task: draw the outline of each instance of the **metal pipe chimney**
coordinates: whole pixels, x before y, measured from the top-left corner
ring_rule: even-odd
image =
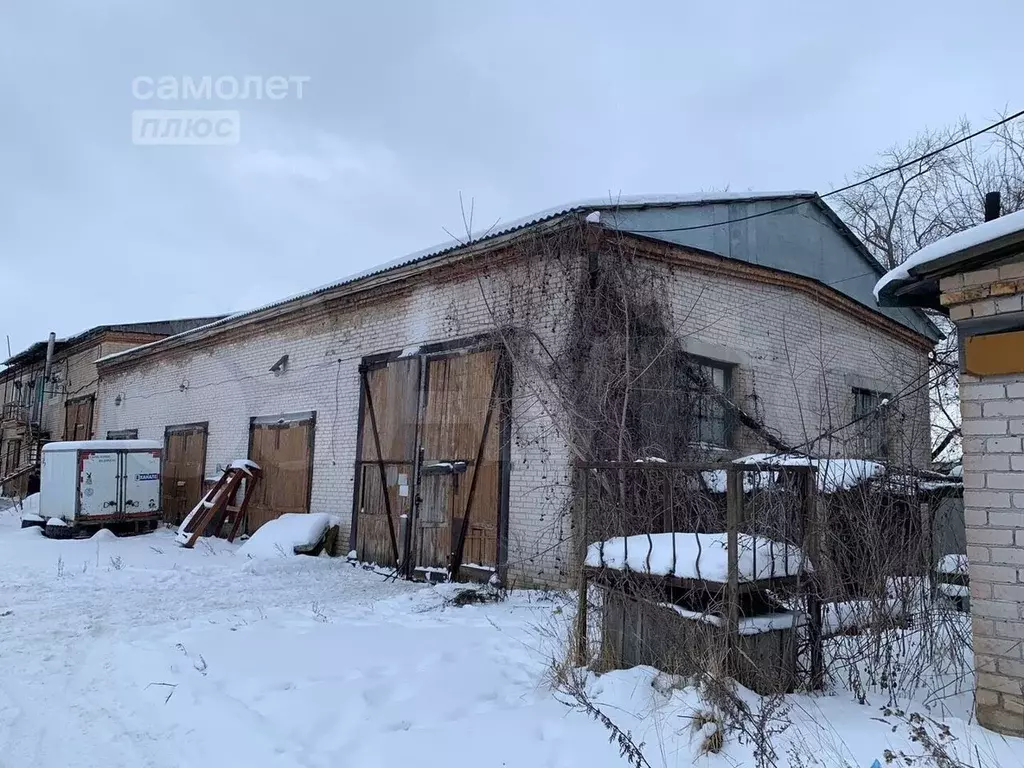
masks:
[[[47,344],[44,373],[44,389],[47,383],[48,384],[50,380],[55,343],[55,333],[51,331]]]
[[[999,218],[1001,214],[1001,197],[999,191],[993,191],[986,194],[984,204],[984,220],[987,222]]]

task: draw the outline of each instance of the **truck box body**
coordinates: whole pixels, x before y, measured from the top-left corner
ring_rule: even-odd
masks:
[[[73,524],[104,524],[161,518],[161,445],[155,441],[135,440],[97,440],[89,441],[48,443],[42,449],[40,513],[44,519],[59,518]]]

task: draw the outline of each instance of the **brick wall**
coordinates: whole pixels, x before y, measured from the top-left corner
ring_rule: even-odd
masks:
[[[977,684],[976,706],[979,723],[998,731],[1024,735],[1024,538],[1024,375],[978,377],[961,372],[960,389],[963,442],[963,470],[967,552],[970,564],[971,602]],[[1022,311],[1024,304],[1024,262],[1023,258],[1015,264],[958,275],[941,281],[942,300],[956,321]]]
[[[140,438],[163,440],[165,426],[208,420],[207,475],[215,474],[232,459],[247,456],[250,417],[308,410],[317,411],[311,511],[334,513],[344,519],[343,542],[350,532],[360,390],[358,366],[365,356],[481,334],[494,329],[488,304],[507,296],[511,285],[520,294],[535,292],[539,298],[531,303],[541,312],[533,321],[549,348],[557,348],[552,324],[543,322],[544,306],[563,301],[567,292],[560,275],[522,265],[515,269],[496,270],[479,279],[472,269],[436,274],[367,301],[359,297],[312,309],[301,317],[269,324],[245,333],[233,333],[202,349],[177,351],[127,367],[104,371],[100,386],[100,435],[109,430],[138,429]],[[561,513],[567,497],[568,448],[552,426],[542,394],[516,376],[513,396],[508,563],[511,576],[519,583],[559,583],[568,532]],[[286,372],[277,376],[268,369],[286,353],[289,357]]]
[[[247,453],[249,417],[306,410],[317,411],[311,510],[341,514],[348,534],[352,500],[359,399],[358,363],[364,356],[492,331],[496,312],[501,321],[536,331],[530,363],[518,366],[514,373],[509,522],[509,570],[518,582],[561,583],[571,534],[564,511],[569,489],[569,451],[555,401],[543,372],[550,363],[540,345],[557,354],[582,259],[537,257],[525,263],[505,264],[479,274],[471,269],[436,270],[416,278],[416,282],[366,300],[357,296],[310,308],[301,317],[264,323],[248,331],[232,331],[208,342],[101,371],[99,432],[138,428],[140,437],[161,440],[167,425],[208,420],[207,474]],[[682,269],[651,261],[665,278],[663,286],[679,327],[698,354],[739,354],[738,390],[744,406],[763,415],[770,426],[794,442],[840,414],[821,405],[850,410],[853,376],[890,391],[899,392],[926,370],[926,351],[791,287],[754,283],[749,276]],[[928,456],[926,389],[907,400],[925,409],[911,420],[919,429],[918,455]],[[268,370],[284,354],[289,355],[288,371],[277,377]],[[762,446],[747,436],[744,448],[758,451]],[[843,452],[840,439],[829,450]]]
[[[926,468],[930,466],[930,430],[927,347],[898,333],[886,332],[831,299],[827,301],[779,282],[763,281],[761,272],[731,265],[729,274],[713,271],[710,266],[681,272],[676,265],[667,281],[677,333],[686,339],[694,353],[738,362],[733,381],[734,400],[750,414],[754,414],[786,443],[820,455],[858,457],[860,426],[839,429],[854,418],[854,388],[863,388],[891,395],[889,422],[891,460]],[[737,450],[747,453],[766,450],[765,442],[748,430],[739,431]],[[806,443],[826,433],[825,437],[808,448]]]

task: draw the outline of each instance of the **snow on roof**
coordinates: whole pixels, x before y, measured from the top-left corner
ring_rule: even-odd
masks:
[[[603,542],[589,544],[586,560],[588,566],[633,571],[639,573],[726,583],[728,576],[727,533],[674,533],[644,534],[627,537],[616,537]],[[738,534],[739,568],[739,581],[749,582],[760,579],[796,576],[803,570],[810,571],[812,567],[799,548],[767,538]]]
[[[99,440],[51,442],[43,446],[42,451],[46,453],[86,450],[96,451],[131,450],[149,451],[162,449],[162,444],[156,441],[137,440]]]
[[[503,223],[497,222],[488,229],[475,232],[466,239],[454,239],[353,273],[343,278],[300,293],[259,306],[232,314],[210,323],[160,340],[98,358],[97,363],[107,362],[122,357],[209,329],[230,324],[242,318],[286,304],[326,292],[359,280],[454,251],[472,244],[509,234],[532,225],[552,220],[567,214],[585,211],[666,206],[693,205],[774,199],[814,198],[817,193],[808,190],[766,192],[715,192],[684,194],[660,194],[604,197],[584,199],[550,208]]]
[[[914,253],[904,262],[884,275],[875,285],[874,294],[877,301],[882,289],[894,282],[904,282],[912,280],[911,271],[952,255],[1024,230],[1024,211],[1018,211],[953,234],[935,242]]]

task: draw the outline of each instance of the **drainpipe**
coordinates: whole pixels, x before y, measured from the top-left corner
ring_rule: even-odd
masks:
[[[48,339],[43,379],[41,385],[41,391],[36,394],[36,401],[34,409],[34,422],[41,423],[42,419],[42,410],[47,388],[49,384],[52,370],[53,357],[55,344],[55,333],[51,332]]]
[[[55,333],[51,332],[48,339],[44,372],[44,387],[50,380],[55,342]]]

